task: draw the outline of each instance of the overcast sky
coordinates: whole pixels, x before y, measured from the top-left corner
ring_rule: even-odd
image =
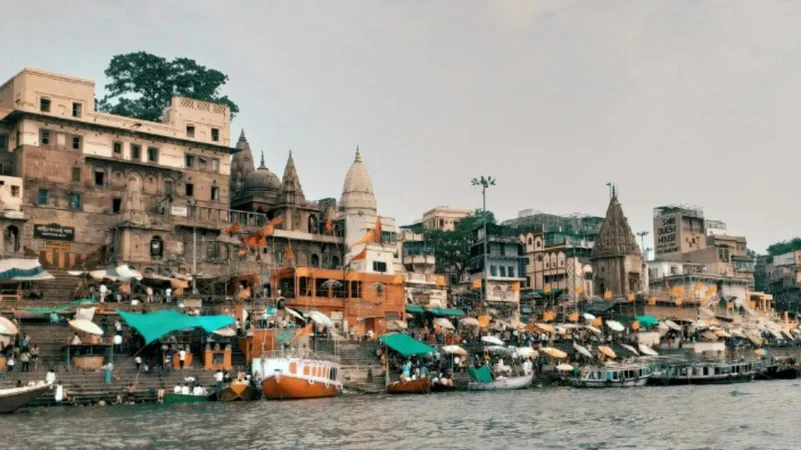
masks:
[[[747,235],[749,246],[760,251],[773,242],[800,234],[801,209],[796,208],[801,136],[801,0],[707,0],[353,1],[148,1],[28,0],[6,4],[0,22],[4,45],[0,58],[0,76],[5,79],[27,66],[95,79],[102,89],[105,69],[112,55],[143,50],[167,57],[185,56],[229,74],[230,81],[224,92],[240,105],[232,139],[244,128],[254,150],[264,149],[268,166],[280,175],[291,147],[307,198],[338,197],[357,143],[373,179],[380,213],[408,224],[432,206],[480,207],[480,191],[470,186],[470,178],[487,173],[499,181],[488,193],[488,206],[501,218],[515,217],[519,209],[532,208],[555,213],[580,212],[603,215],[608,201],[607,181],[619,184],[620,199],[634,231],[651,230],[653,206],[688,202],[703,206],[707,217],[726,221],[732,234]]]

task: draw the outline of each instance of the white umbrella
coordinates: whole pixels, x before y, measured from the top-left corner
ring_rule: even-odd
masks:
[[[665,320],[665,322],[664,322],[667,327],[675,331],[680,331],[682,330],[681,326],[680,326],[671,320]]]
[[[445,353],[459,355],[464,356],[468,355],[467,351],[460,347],[461,346],[453,345],[447,345],[442,347],[442,351]]]
[[[645,344],[639,344],[638,347],[639,351],[644,355],[651,356],[658,356],[658,353]]]
[[[408,329],[408,325],[407,322],[400,320],[392,320],[387,323],[387,329],[391,331],[404,330]]]
[[[317,311],[312,311],[308,313],[308,314],[311,319],[315,322],[325,327],[330,328],[334,327],[333,321],[327,316],[321,312]]]
[[[606,324],[612,331],[620,332],[624,331],[624,329],[623,325],[616,321],[607,321]]]
[[[76,320],[72,320],[68,322],[71,327],[79,331],[100,336],[102,336],[103,332],[101,328],[96,324],[92,322],[87,320],[78,319]]]
[[[503,346],[505,345],[503,341],[496,337],[492,336],[484,336],[481,338],[482,342],[483,342],[494,345]]]
[[[301,314],[294,310],[290,308],[285,308],[285,311],[289,313],[295,317],[305,322],[307,321]]]
[[[491,354],[492,353],[508,354],[511,353],[511,349],[508,348],[503,346],[497,345],[493,345],[488,348]]]
[[[591,352],[586,348],[578,344],[574,343],[573,346],[576,351],[582,355],[588,358],[593,358],[593,356]]]
[[[236,331],[229,327],[225,327],[212,332],[215,334],[226,337],[233,337],[237,335]]]
[[[586,321],[593,321],[597,318],[593,315],[588,313],[583,313],[583,316]]]
[[[571,371],[573,370],[573,366],[569,364],[563,363],[558,365],[557,364],[556,369],[559,371]]]
[[[434,324],[446,329],[453,329],[455,328],[451,322],[447,319],[443,318],[438,318],[433,321]]]
[[[537,351],[530,347],[519,347],[514,350],[515,354],[520,357],[525,358],[533,357],[538,355]]]
[[[639,356],[639,352],[632,346],[625,344],[620,344],[622,347],[631,352],[635,355]]]
[[[14,323],[10,320],[4,317],[0,316],[0,334],[7,335],[14,335],[18,334],[18,329]]]
[[[602,333],[601,330],[591,325],[585,325],[585,328],[590,331],[594,333],[599,335]]]
[[[461,319],[461,323],[466,326],[479,326],[479,323],[477,319],[470,317],[466,318]]]

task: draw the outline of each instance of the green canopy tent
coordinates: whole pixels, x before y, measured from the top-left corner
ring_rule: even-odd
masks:
[[[130,326],[138,331],[145,339],[146,345],[169,333],[180,330],[196,328],[201,328],[210,333],[230,325],[236,321],[233,317],[221,315],[209,316],[191,316],[175,311],[170,310],[139,314],[116,310],[121,318]]]
[[[492,374],[490,369],[487,365],[483,365],[477,369],[473,367],[468,367],[467,371],[469,375],[472,380],[481,383],[489,383],[493,382]]]
[[[418,355],[424,355],[435,352],[433,348],[414,339],[404,334],[396,333],[392,333],[381,336],[379,340],[390,348],[406,357]]]
[[[466,314],[462,310],[458,309],[436,308],[430,310],[431,313],[436,316],[463,316]]]
[[[414,314],[415,313],[424,313],[425,309],[421,306],[417,305],[407,305],[406,308],[406,312]]]
[[[639,323],[642,328],[651,328],[658,325],[659,319],[652,316],[645,315],[643,316],[636,316],[636,319]]]

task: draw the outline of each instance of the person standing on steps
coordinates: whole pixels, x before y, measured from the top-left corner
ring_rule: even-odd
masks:
[[[181,348],[180,352],[179,350],[179,366],[182,371],[184,369],[186,354],[186,350],[185,352],[184,348]]]

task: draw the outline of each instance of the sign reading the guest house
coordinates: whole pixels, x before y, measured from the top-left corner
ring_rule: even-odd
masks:
[[[74,242],[75,230],[73,227],[66,227],[54,223],[52,224],[34,224],[33,234],[35,239],[39,239],[51,241],[59,241]]]

